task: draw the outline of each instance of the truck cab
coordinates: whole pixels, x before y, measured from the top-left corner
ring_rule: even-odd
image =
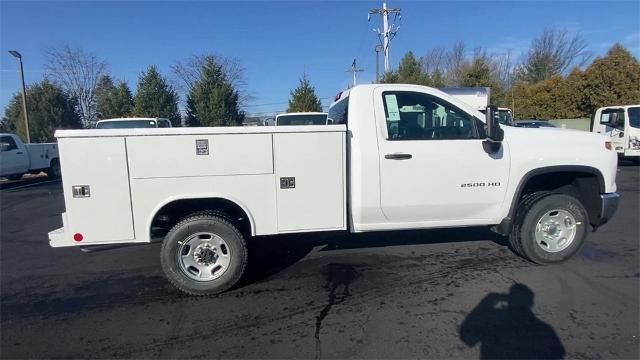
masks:
[[[636,162],[640,162],[640,105],[625,105],[623,106],[614,106],[604,107],[597,109],[592,118],[591,125],[592,132],[606,135],[611,137],[615,149],[621,159],[631,160]]]

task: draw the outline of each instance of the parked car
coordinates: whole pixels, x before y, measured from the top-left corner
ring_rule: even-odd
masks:
[[[96,124],[96,129],[107,129],[130,128],[167,128],[172,127],[171,121],[169,119],[161,118],[116,118],[112,119],[99,120]]]
[[[44,171],[52,178],[58,178],[61,174],[58,147],[57,143],[24,144],[18,135],[6,133],[0,134],[0,177],[4,177],[10,179],[20,179],[24,174],[31,173],[37,173]]]
[[[264,235],[328,231],[360,232],[451,227],[486,226],[508,238],[512,248],[520,255],[539,264],[559,263],[573,256],[582,247],[590,227],[597,228],[610,220],[619,201],[616,189],[617,158],[609,137],[594,133],[551,129],[525,129],[498,124],[495,107],[489,107],[486,117],[465,103],[432,87],[396,84],[359,85],[339,94],[328,112],[335,125],[325,126],[228,127],[167,129],[161,134],[151,131],[114,130],[109,133],[89,130],[62,130],[55,132],[62,150],[65,209],[62,228],[49,232],[51,247],[136,244],[162,241],[161,262],[165,275],[179,290],[196,295],[215,294],[230,288],[240,279],[248,261],[247,239],[256,236],[256,241],[269,241]]]
[[[621,159],[631,160],[637,163],[640,162],[640,105],[627,105],[625,106],[612,106],[600,108],[595,112],[591,122],[591,128],[592,132],[603,134],[611,136],[616,151]]]
[[[323,112],[300,112],[298,113],[286,113],[277,115],[275,119],[275,125],[278,126],[303,125],[324,125],[328,124],[328,114]]]
[[[515,124],[515,126],[519,127],[532,128],[541,128],[550,127],[555,128],[556,126],[546,120],[517,120]]]

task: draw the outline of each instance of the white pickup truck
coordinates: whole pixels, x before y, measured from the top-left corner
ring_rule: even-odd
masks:
[[[24,144],[16,134],[0,133],[0,177],[4,177],[10,179],[18,179],[27,173],[37,173],[44,171],[52,178],[58,178],[61,173],[58,151],[58,147],[56,143]]]
[[[312,126],[85,130],[62,130],[55,133],[60,144],[66,212],[62,214],[63,227],[49,233],[51,247],[162,242],[161,261],[166,276],[179,290],[196,295],[214,294],[232,287],[240,278],[247,263],[246,239],[253,236],[341,230],[354,232],[476,226],[488,226],[509,238],[512,249],[518,254],[537,263],[555,263],[568,259],[581,248],[589,228],[602,225],[613,215],[618,203],[615,180],[618,162],[609,137],[597,134],[561,129],[501,128],[492,106],[487,117],[461,101],[437,89],[413,85],[359,85],[338,95],[328,114],[334,125]]]

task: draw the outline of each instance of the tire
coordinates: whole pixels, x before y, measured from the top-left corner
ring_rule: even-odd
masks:
[[[170,282],[181,291],[188,294],[198,296],[213,295],[226,291],[238,282],[246,268],[247,260],[247,249],[244,237],[236,227],[226,219],[211,212],[198,212],[187,217],[175,225],[166,235],[161,250],[161,262],[164,273]]]
[[[563,262],[572,257],[582,246],[586,237],[589,224],[588,215],[582,204],[574,197],[564,194],[555,194],[547,192],[539,192],[526,197],[519,206],[516,217],[516,221],[509,239],[511,246],[517,254],[533,262],[540,264],[550,264]]]
[[[53,159],[51,162],[49,169],[46,172],[48,177],[52,179],[57,179],[61,177],[61,170],[60,163],[59,159]]]

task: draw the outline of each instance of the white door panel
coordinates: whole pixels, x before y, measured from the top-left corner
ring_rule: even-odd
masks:
[[[414,97],[419,104],[405,103],[391,104],[388,116],[386,111],[383,94],[380,90],[375,96],[376,116],[379,126],[379,147],[381,187],[381,208],[388,220],[395,223],[459,222],[464,220],[495,219],[505,197],[509,172],[509,150],[506,142],[496,153],[484,149],[482,140],[470,130],[478,120],[472,119],[472,115],[441,101],[445,106],[429,108],[429,100],[437,97]],[[424,101],[427,106],[421,107],[419,101]],[[387,129],[387,119],[391,122]],[[437,137],[450,137],[445,140]]]

